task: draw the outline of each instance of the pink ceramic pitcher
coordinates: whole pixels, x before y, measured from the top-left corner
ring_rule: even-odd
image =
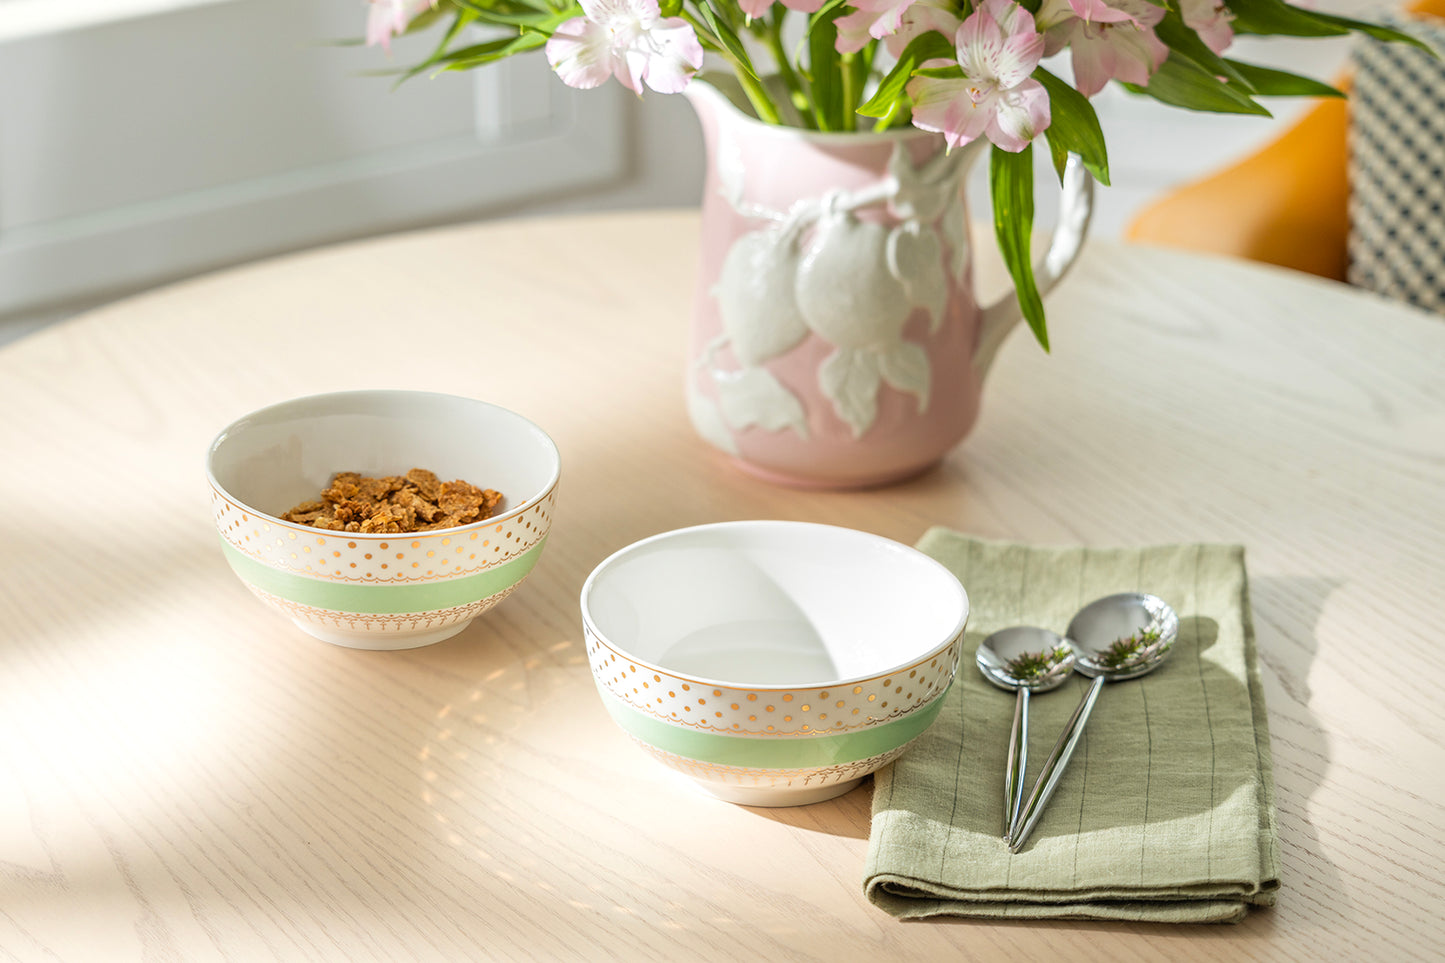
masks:
[[[929,468],[964,437],[977,418],[982,378],[1005,335],[1022,318],[1015,296],[981,307],[974,295],[963,181],[986,145],[978,142],[945,154],[941,136],[910,128],[874,133],[826,133],[762,124],[712,84],[696,80],[685,91],[700,117],[709,159],[702,206],[701,264],[694,311],[686,389],[690,416],[699,434],[756,475],[787,484],[831,488],[867,487],[901,480]],[[1077,164],[1070,163],[1057,232],[1035,272],[1041,293],[1052,287],[1072,263],[1081,246],[1091,210],[1092,181]]]

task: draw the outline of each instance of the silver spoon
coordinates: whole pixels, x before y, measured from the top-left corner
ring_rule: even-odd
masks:
[[[1033,830],[1071,756],[1105,681],[1117,681],[1139,677],[1155,669],[1166,659],[1178,634],[1179,621],[1174,609],[1154,595],[1128,593],[1104,597],[1084,607],[1069,624],[1066,638],[1077,654],[1076,670],[1094,680],[1058,739],[1020,815],[1012,825],[1007,838],[1011,852],[1017,853]]]
[[[1017,696],[1010,738],[1006,777],[1003,833],[1006,837],[1018,814],[1023,799],[1027,754],[1028,710],[1030,693],[1046,692],[1058,687],[1069,677],[1074,668],[1076,657],[1074,652],[1058,634],[1041,628],[1022,626],[997,631],[981,641],[976,660],[984,677],[998,687],[1017,691]]]

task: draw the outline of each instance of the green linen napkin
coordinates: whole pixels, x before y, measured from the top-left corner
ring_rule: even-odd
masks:
[[[1255,649],[1242,547],[1190,545],[1111,549],[1047,548],[983,541],[935,527],[917,545],[954,571],[969,593],[972,609],[960,673],[935,724],[894,765],[876,774],[865,889],[872,902],[899,918],[947,916],[1206,922],[1241,921],[1248,905],[1272,905],[1278,884],[1278,844],[1267,721]],[[1011,856],[1002,839],[1004,769],[1015,695],[988,684],[972,662],[978,641],[1008,625],[1034,624],[1062,633],[1075,611],[1094,598],[1125,591],[1147,591],[1172,604],[1182,621],[1170,659],[1145,678],[1106,685],[1058,789],[1021,853]],[[1031,699],[1028,789],[1089,682],[1079,674],[1058,690]]]

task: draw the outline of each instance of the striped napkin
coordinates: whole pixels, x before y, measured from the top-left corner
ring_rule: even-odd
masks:
[[[1043,548],[978,540],[936,527],[917,546],[952,569],[967,589],[972,605],[964,664],[936,722],[900,760],[876,775],[864,889],[874,903],[898,918],[949,916],[1203,922],[1239,922],[1249,906],[1274,904],[1279,858],[1267,722],[1254,644],[1242,547],[1218,545],[1187,545],[1121,549]],[[1015,696],[986,682],[971,662],[982,637],[1008,625],[1032,624],[1063,632],[1075,611],[1094,598],[1125,591],[1151,592],[1173,605],[1181,620],[1180,636],[1167,663],[1142,679],[1106,684],[1067,771],[1023,851],[1012,856],[1001,838],[1006,752]],[[1059,689],[1031,699],[1028,788],[1089,682],[1079,675]]]

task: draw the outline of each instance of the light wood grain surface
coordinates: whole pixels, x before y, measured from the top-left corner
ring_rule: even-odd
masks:
[[[0,350],[0,959],[27,960],[430,960],[1437,959],[1445,942],[1445,702],[1439,665],[1445,646],[1445,322],[1322,281],[1237,263],[1096,243],[1051,299],[1052,357],[1016,333],[990,377],[980,426],[937,470],[901,486],[861,493],[802,493],[749,479],[695,438],[683,414],[681,383],[697,221],[689,212],[492,223],[323,250],[200,279],[110,306]],[[716,802],[647,757],[608,721],[585,666],[576,596],[585,575],[608,553],[644,535],[688,524],[738,518],[788,518],[846,524],[912,543],[932,524],[1039,544],[1222,541],[1245,544],[1272,730],[1284,866],[1279,905],[1234,927],[896,922],[862,895],[870,788],[813,807],[767,811]],[[242,412],[295,395],[356,387],[419,387],[484,398],[522,412],[551,432],[564,457],[554,531],[537,569],[520,591],[453,640],[411,652],[363,653],[317,642],[261,606],[226,569],[209,518],[201,458],[215,431]]]

